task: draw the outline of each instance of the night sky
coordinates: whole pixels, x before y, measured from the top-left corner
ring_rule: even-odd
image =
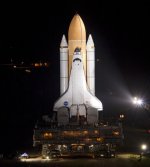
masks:
[[[28,64],[38,61],[46,61],[50,63],[47,69],[43,68],[39,69],[31,69],[31,73],[27,73],[21,69],[13,69],[0,65],[0,102],[1,106],[0,113],[0,128],[1,134],[0,141],[0,148],[9,150],[15,148],[28,147],[32,147],[32,137],[34,125],[37,119],[43,115],[52,112],[53,104],[59,96],[59,46],[63,34],[67,35],[70,21],[77,12],[82,18],[86,28],[87,34],[91,33],[95,44],[96,54],[96,95],[102,102],[104,106],[104,115],[112,116],[122,112],[131,111],[134,116],[133,111],[130,107],[130,98],[135,95],[142,97],[145,101],[150,103],[150,71],[149,66],[150,44],[150,27],[149,23],[150,13],[150,7],[146,1],[131,3],[124,2],[121,3],[97,1],[88,2],[84,1],[63,1],[63,3],[58,1],[46,3],[38,2],[34,4],[26,3],[21,3],[3,4],[1,12],[0,51],[0,64],[10,63],[12,59],[16,63],[23,61]]]

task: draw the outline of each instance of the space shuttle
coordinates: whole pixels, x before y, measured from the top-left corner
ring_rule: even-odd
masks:
[[[57,117],[58,123],[63,124],[68,124],[73,122],[78,123],[83,123],[92,124],[98,122],[98,112],[102,111],[103,107],[101,102],[95,95],[95,49],[93,40],[90,34],[86,43],[86,32],[84,24],[80,16],[77,13],[73,18],[70,24],[68,34],[68,44],[64,34],[60,44],[60,98],[56,101],[54,105],[53,110],[57,112]]]

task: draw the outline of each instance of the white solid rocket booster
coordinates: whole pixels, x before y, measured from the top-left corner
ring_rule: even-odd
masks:
[[[87,50],[87,84],[91,93],[94,95],[95,95],[95,49],[93,40],[91,34],[90,34],[88,39],[86,48]]]
[[[61,95],[67,90],[68,86],[68,45],[66,40],[65,35],[63,35],[60,45],[60,93]]]

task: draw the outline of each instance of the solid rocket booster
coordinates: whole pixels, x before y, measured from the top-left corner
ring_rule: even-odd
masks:
[[[89,88],[91,93],[94,95],[95,95],[95,49],[93,40],[91,34],[90,34],[88,39],[86,48],[87,50],[87,84]]]
[[[63,35],[60,46],[60,94],[62,94],[67,90],[68,86],[68,45],[66,40],[65,35]]]

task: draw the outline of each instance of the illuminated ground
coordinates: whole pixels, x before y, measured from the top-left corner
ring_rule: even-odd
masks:
[[[1,160],[0,162],[0,166],[3,166],[8,167],[6,166],[15,167],[40,167],[44,166],[57,167],[70,167],[68,166],[75,167],[75,166],[80,167],[100,167],[98,166],[103,167],[109,166],[114,167],[148,167],[150,163],[150,158],[147,158],[143,157],[143,158],[140,162],[139,159],[139,155],[135,154],[118,154],[116,158],[107,159],[103,158],[99,159],[91,159],[87,158],[81,159],[57,159],[49,160],[43,159],[40,157],[36,158],[32,158],[25,160],[21,161],[9,160],[10,161],[5,160]]]

